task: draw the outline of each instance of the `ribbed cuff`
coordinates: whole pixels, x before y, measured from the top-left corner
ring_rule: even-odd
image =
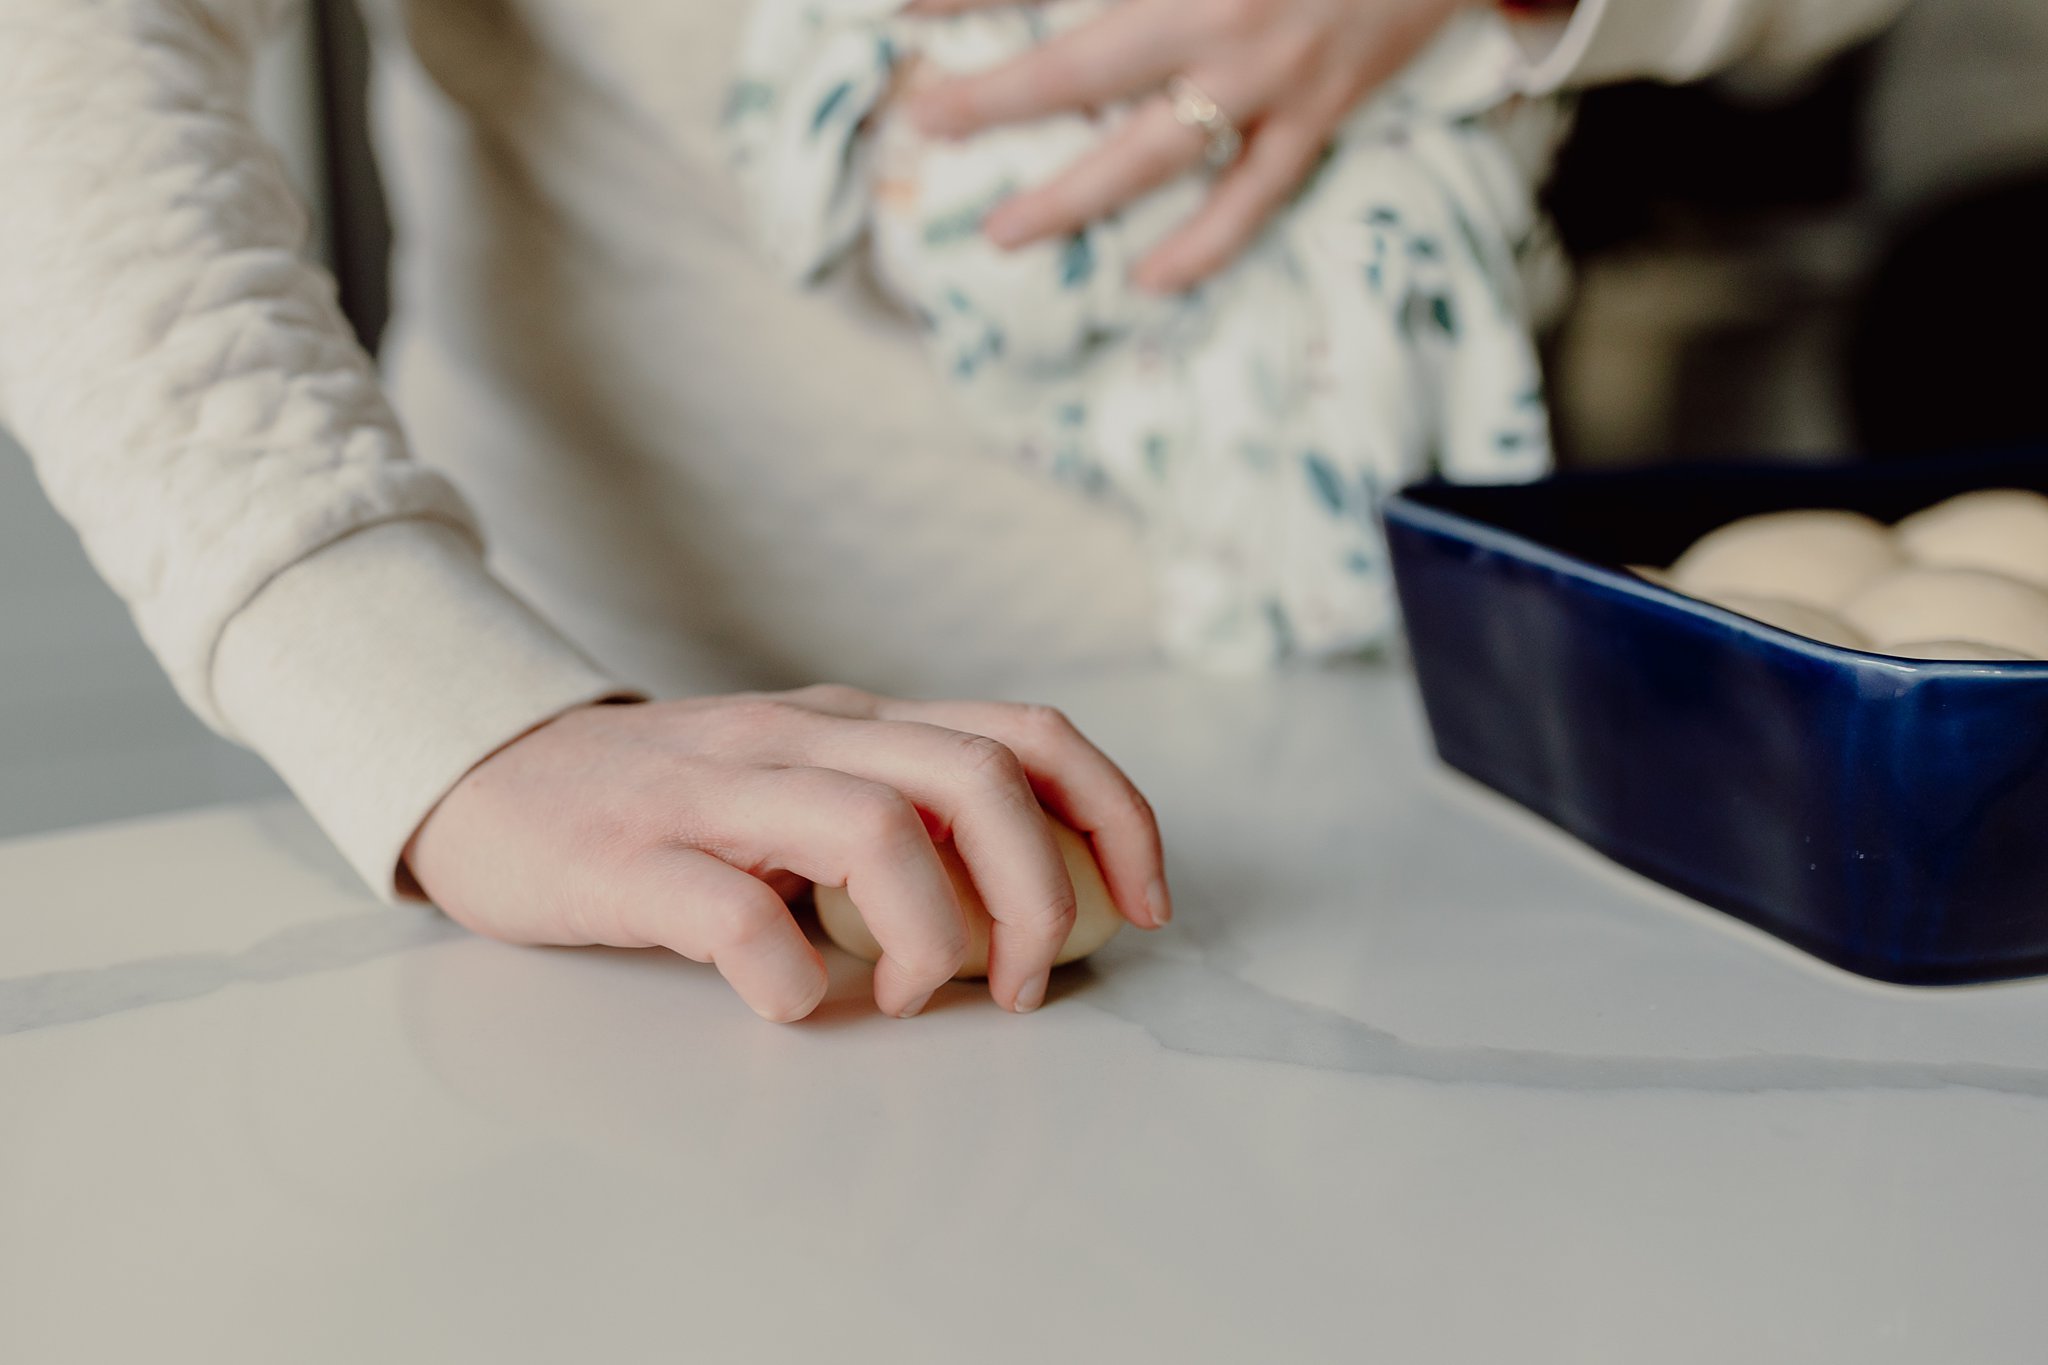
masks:
[[[296,564],[273,580],[228,624],[215,657],[214,692],[233,733],[274,767],[366,882],[386,900],[414,893],[398,874],[404,847],[433,807],[473,766],[526,731],[576,706],[633,693],[596,667],[490,575],[469,536],[441,522],[407,519],[359,530]]]

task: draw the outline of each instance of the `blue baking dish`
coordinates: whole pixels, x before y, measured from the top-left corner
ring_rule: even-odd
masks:
[[[1543,816],[1614,860],[1857,974],[1910,985],[1955,984],[2048,973],[2048,663],[1909,662],[1807,640],[1636,578],[1623,564],[1667,565],[1700,534],[1742,515],[1804,507],[1847,507],[1890,521],[1973,487],[2025,487],[2048,493],[2048,450],[1853,467],[1755,465],[1569,475],[1511,488],[1421,484],[1388,501],[1387,536],[1421,695],[1441,759]]]

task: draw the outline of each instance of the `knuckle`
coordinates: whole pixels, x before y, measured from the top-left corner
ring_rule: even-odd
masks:
[[[790,701],[834,711],[862,711],[874,701],[871,695],[851,686],[826,683],[804,687],[788,694]]]
[[[1020,706],[1017,715],[1017,722],[1023,731],[1041,739],[1065,739],[1077,736],[1078,730],[1067,716],[1057,708],[1046,704],[1031,703]]]
[[[924,838],[924,827],[914,805],[900,792],[877,782],[856,787],[846,798],[845,822],[852,834],[864,843],[886,849],[899,848],[913,837]]]
[[[1017,927],[1041,934],[1049,939],[1055,938],[1062,942],[1070,931],[1078,913],[1076,896],[1071,886],[1062,879],[1062,884],[1049,899],[1037,906]]]
[[[905,945],[902,952],[890,954],[905,972],[919,979],[947,979],[960,969],[968,957],[970,945],[965,929],[956,923],[947,929],[935,929],[915,943]]]
[[[965,771],[980,785],[1003,792],[1012,792],[1028,786],[1023,764],[1014,751],[999,741],[983,735],[965,735],[958,742],[961,763]]]
[[[726,956],[744,953],[763,942],[774,930],[773,916],[762,898],[751,896],[734,896],[726,899],[707,912],[709,921],[706,930],[716,955]]]
[[[754,696],[734,701],[722,710],[721,717],[724,729],[730,738],[743,738],[773,733],[787,725],[801,714],[800,708],[781,698]]]

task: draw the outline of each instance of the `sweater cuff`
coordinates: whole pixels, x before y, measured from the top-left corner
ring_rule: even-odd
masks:
[[[405,520],[378,524],[337,541],[279,574],[231,620],[221,638],[212,673],[215,695],[234,736],[270,762],[364,880],[385,900],[418,894],[399,866],[407,841],[442,797],[475,765],[523,733],[579,705],[633,694],[597,668],[490,575],[472,538],[444,522]]]
[[[1569,12],[1511,15],[1511,26],[1522,46],[1526,63],[1517,85],[1525,94],[1548,95],[1566,89],[1644,78],[1683,82],[1709,73],[1725,53],[1720,50],[1729,31],[1740,30],[1745,13],[1757,7],[1742,0],[1579,0]]]

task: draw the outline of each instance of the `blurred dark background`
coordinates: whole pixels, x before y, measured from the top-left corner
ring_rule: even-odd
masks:
[[[1560,447],[1571,463],[1597,465],[1768,452],[1815,457],[1878,456],[2048,440],[2040,377],[2048,367],[2048,30],[2048,0],[1919,0],[1884,38],[1798,79],[1755,72],[1688,88],[1630,85],[1588,93],[1550,194],[1577,275],[1575,298],[1549,352]]]

